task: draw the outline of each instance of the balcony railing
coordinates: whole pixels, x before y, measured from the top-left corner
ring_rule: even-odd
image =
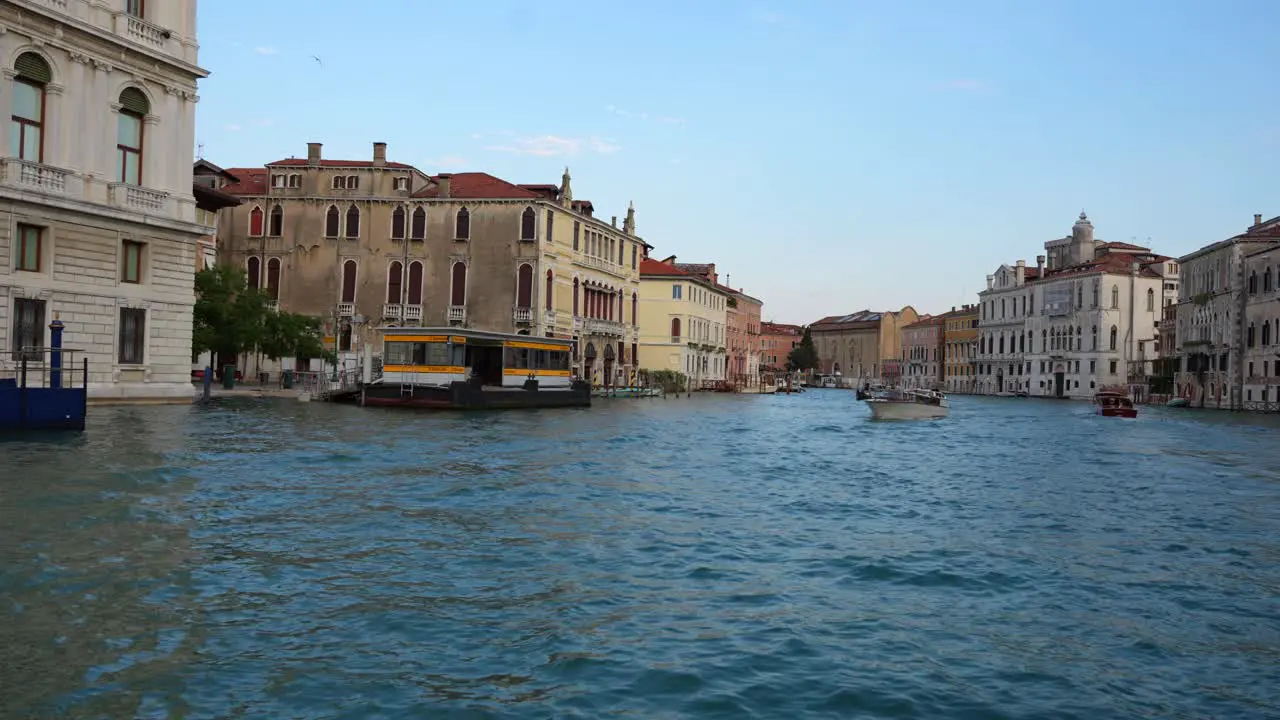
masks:
[[[402,319],[402,306],[399,304],[384,304],[383,307],[382,315],[384,319],[398,320]]]
[[[513,316],[514,322],[518,324],[528,324],[532,322],[533,313],[531,308],[523,307],[518,307],[514,309]]]
[[[410,321],[421,322],[423,309],[421,305],[403,305],[403,320]]]
[[[6,178],[15,184],[26,187],[54,194],[65,194],[67,190],[69,172],[57,168],[14,158],[7,159]]]
[[[147,46],[162,50],[172,33],[163,28],[140,18],[128,14],[120,16],[125,25],[125,36],[134,41]]]
[[[544,324],[551,326],[555,326],[558,319],[558,313],[554,310],[544,310]]]
[[[624,333],[623,324],[619,322],[607,320],[588,318],[585,322],[585,328],[588,333],[597,334],[615,335],[621,337]]]
[[[355,313],[355,304],[350,302],[337,303],[337,313],[339,317],[354,317]]]
[[[121,183],[112,183],[110,186],[112,202],[118,207],[150,214],[167,213],[170,197],[168,193],[146,189],[138,186]]]
[[[448,321],[451,322],[463,323],[466,319],[466,308],[462,305],[450,305],[448,309]]]
[[[582,316],[575,315],[573,319],[573,328],[576,332],[582,330],[584,326],[585,320]]]

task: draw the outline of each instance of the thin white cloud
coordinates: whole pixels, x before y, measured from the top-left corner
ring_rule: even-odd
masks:
[[[279,54],[278,49],[268,46],[261,46],[254,48],[254,52],[259,55],[275,55]]]
[[[224,130],[231,132],[238,132],[242,130],[242,126],[238,124],[228,124],[224,126]]]
[[[610,154],[618,152],[621,147],[609,139],[596,136],[584,137],[569,137],[554,135],[542,135],[538,136],[517,138],[509,144],[485,146],[485,149],[494,152],[545,157],[575,155],[585,152],[593,152],[599,154]]]
[[[469,137],[473,140],[478,140],[482,138],[484,136],[480,133],[476,132],[477,133],[471,133]]]
[[[684,118],[675,116],[661,115],[652,115],[648,112],[643,112],[635,113],[621,108],[615,105],[610,104],[604,109],[609,113],[619,117],[628,118],[635,118],[641,121],[647,122],[652,120],[664,124],[673,124],[682,125],[687,121]]]
[[[606,107],[606,111],[617,116],[627,118],[631,118],[631,113],[614,105],[611,104]]]
[[[270,119],[258,119],[254,124],[259,127],[268,127],[274,125],[274,120]]]
[[[681,117],[676,117],[660,116],[656,118],[658,122],[668,124],[683,125],[686,123],[686,119]]]

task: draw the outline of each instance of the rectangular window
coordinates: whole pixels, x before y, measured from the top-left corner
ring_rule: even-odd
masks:
[[[1111,360],[1109,366],[1110,374],[1115,375],[1117,372],[1117,360]]]
[[[1091,375],[1096,374],[1096,360],[1089,360],[1089,372]]]
[[[144,18],[145,0],[126,0],[126,14],[138,18]]]
[[[17,251],[15,261],[15,269],[23,271],[39,272],[41,268],[43,229],[36,226],[17,224]]]
[[[14,298],[14,312],[10,342],[13,361],[21,361],[24,356],[23,349],[43,347],[45,320],[45,301],[31,298]],[[43,353],[38,351],[32,352],[28,350],[25,355],[29,362],[39,362],[43,357]]]
[[[554,216],[554,212],[549,209],[546,212],[546,235],[545,240],[548,244],[553,242]]]
[[[138,308],[121,308],[119,319],[119,341],[118,360],[119,364],[138,365],[143,364],[146,334],[146,310]]]
[[[672,299],[682,299],[682,285],[672,285]]]
[[[141,184],[141,160],[143,136],[143,117],[132,112],[121,110],[118,115],[118,129],[116,163],[116,176],[118,182],[136,186]]]
[[[143,244],[132,241],[123,241],[121,281],[127,283],[140,283],[143,248]]]
[[[44,87],[20,77],[13,81],[11,128],[11,154],[15,157],[32,162],[42,162],[42,140],[44,105]]]
[[[632,246],[631,261],[631,268],[635,270],[637,266],[638,246],[634,245]]]
[[[573,231],[573,250],[577,252],[580,248],[580,222],[575,220]]]

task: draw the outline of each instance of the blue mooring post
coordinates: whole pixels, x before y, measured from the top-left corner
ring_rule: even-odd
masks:
[[[50,389],[60,389],[62,385],[62,351],[64,324],[56,317],[49,325],[50,333]]]
[[[205,370],[203,376],[203,385],[202,402],[209,402],[211,399],[211,389],[213,378],[213,369],[211,365],[205,367]]]

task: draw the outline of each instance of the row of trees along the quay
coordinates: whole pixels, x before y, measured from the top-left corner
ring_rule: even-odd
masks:
[[[193,355],[212,351],[222,363],[252,351],[277,361],[283,358],[322,359],[332,364],[336,361],[336,355],[324,347],[322,321],[318,318],[275,310],[275,300],[263,289],[249,288],[245,271],[231,266],[218,266],[197,272],[195,279],[196,302],[193,313]]]
[[[789,371],[805,371],[814,369],[818,364],[818,354],[815,347],[808,326],[803,331],[801,342],[789,352],[787,363]]]

